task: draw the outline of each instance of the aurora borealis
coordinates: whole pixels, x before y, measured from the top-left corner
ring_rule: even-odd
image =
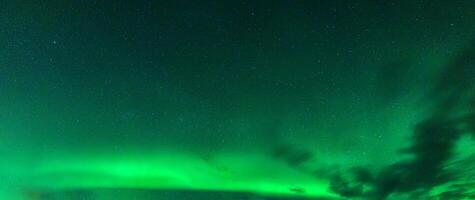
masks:
[[[427,0],[379,1],[58,1],[3,0],[0,6],[0,199],[16,200],[203,199],[257,199],[400,200],[413,199],[444,200],[475,199],[475,1],[431,1]]]

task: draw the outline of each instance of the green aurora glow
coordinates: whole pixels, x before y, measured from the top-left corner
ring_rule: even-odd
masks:
[[[94,199],[275,199],[286,198],[335,199],[475,199],[475,144],[472,125],[473,104],[474,70],[475,2],[471,1],[348,1],[225,1],[221,2],[149,1],[53,1],[43,2],[5,0],[0,6],[0,199],[19,200]]]

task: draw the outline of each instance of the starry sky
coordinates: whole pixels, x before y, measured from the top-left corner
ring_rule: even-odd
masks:
[[[475,199],[475,91],[475,2],[414,0],[394,1],[144,1],[15,1],[5,0],[0,8],[0,197],[16,200],[94,199],[279,199],[283,198],[396,200],[413,199]]]

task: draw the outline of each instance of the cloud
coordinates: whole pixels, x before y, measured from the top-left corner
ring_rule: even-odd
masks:
[[[351,176],[337,175],[332,177],[330,189],[344,197],[355,197],[381,200],[386,199],[391,195],[405,194],[412,195],[427,195],[432,188],[456,180],[453,170],[447,170],[447,162],[454,157],[454,149],[458,140],[465,134],[475,134],[475,97],[474,93],[475,83],[475,41],[443,70],[437,83],[427,99],[432,99],[434,104],[431,115],[417,125],[411,138],[411,146],[402,149],[402,153],[411,155],[411,159],[400,161],[385,167],[373,175],[368,169],[362,168],[357,171],[351,170],[347,173]],[[466,189],[474,185],[453,185],[447,191],[437,195],[443,199],[459,199],[463,197],[474,197],[474,192]],[[458,116],[461,112],[462,117]]]
[[[299,167],[306,162],[311,160],[314,156],[312,152],[301,149],[298,149],[290,145],[287,145],[283,144],[278,146],[273,150],[272,155],[273,157],[277,159],[282,160],[288,164],[290,166],[295,167]]]

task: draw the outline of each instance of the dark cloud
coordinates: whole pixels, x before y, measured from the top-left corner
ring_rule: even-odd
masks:
[[[360,197],[364,195],[363,186],[363,184],[359,183],[355,183],[346,179],[345,180],[342,176],[336,175],[335,178],[334,176],[330,185],[330,189],[344,197]]]
[[[422,189],[427,190],[435,186],[445,182],[450,179],[449,175],[444,170],[444,163],[451,158],[453,154],[453,150],[455,143],[461,135],[454,127],[447,125],[444,121],[436,120],[429,120],[421,124],[417,128],[413,137],[413,143],[411,147],[405,150],[415,157],[411,160],[397,163],[386,168],[379,173],[375,183],[373,194],[377,199],[384,199],[393,192],[411,192],[415,190]]]
[[[312,152],[304,150],[305,149],[299,149],[290,145],[284,144],[283,145],[279,145],[275,148],[274,148],[272,152],[272,156],[277,159],[285,161],[288,165],[294,167],[298,167],[305,163],[305,162],[309,161],[314,158],[314,156]]]
[[[331,190],[345,197],[356,197],[372,199],[385,199],[392,194],[406,194],[414,196],[422,196],[435,187],[456,180],[453,171],[447,169],[448,161],[454,157],[454,149],[457,142],[463,135],[468,133],[475,134],[474,90],[475,84],[475,41],[451,63],[442,70],[439,80],[434,89],[428,97],[434,102],[434,107],[430,116],[417,125],[411,138],[411,145],[407,148],[403,149],[402,153],[411,155],[411,159],[398,162],[384,168],[373,176],[368,169],[350,170],[349,174],[353,174],[349,178],[341,175],[335,176],[331,179]],[[475,185],[453,185],[447,191],[440,194],[435,198],[442,199],[451,199],[474,198],[474,191],[466,188]],[[460,112],[464,117],[457,116]]]
[[[290,188],[289,189],[289,190],[295,193],[298,193],[303,194],[307,191],[303,188],[301,187],[292,187]]]

